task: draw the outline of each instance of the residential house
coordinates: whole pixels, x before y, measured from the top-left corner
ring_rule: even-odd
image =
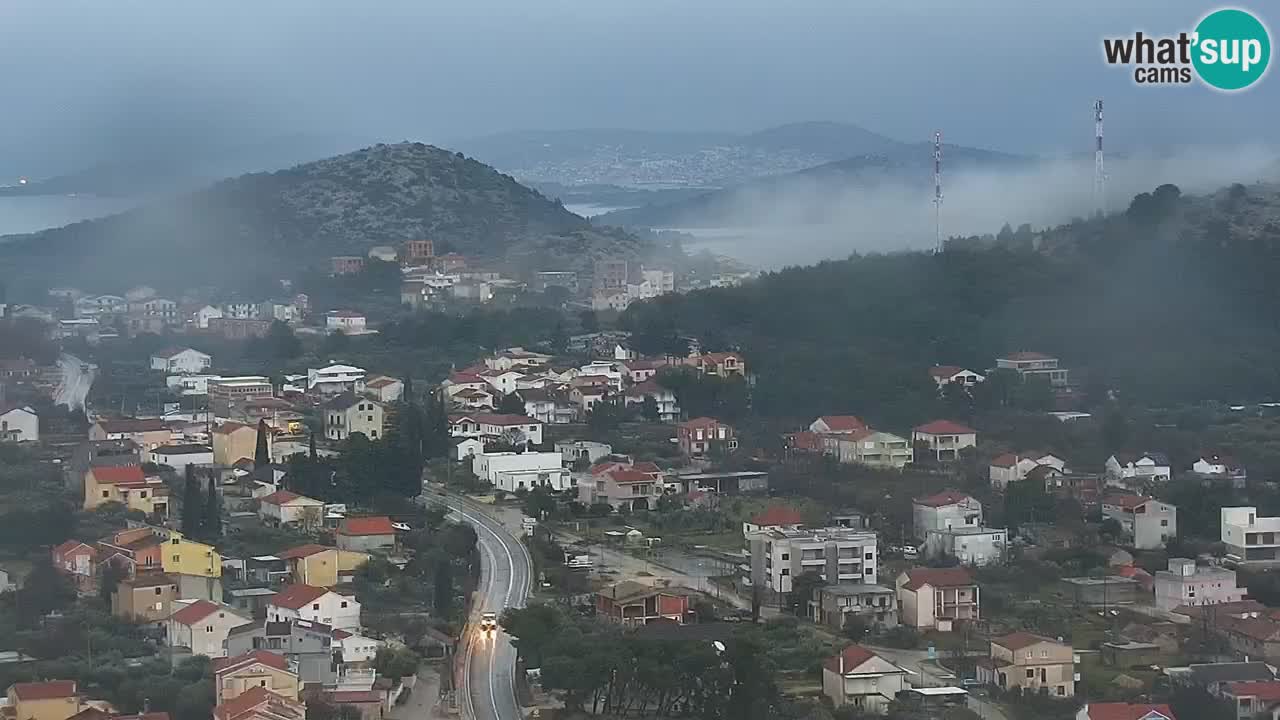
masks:
[[[452,451],[450,453],[454,460],[463,461],[472,458],[476,455],[484,452],[485,447],[483,442],[476,438],[463,438],[454,441]]]
[[[562,491],[572,486],[570,471],[564,467],[562,454],[554,452],[481,452],[472,457],[472,470],[478,479],[492,484],[494,488],[510,493],[523,489],[531,489],[535,487],[544,487],[554,491]]]
[[[664,477],[656,465],[649,463],[632,464],[606,463],[604,468],[593,467],[589,476],[577,481],[578,501],[588,506],[608,503],[616,510],[656,510],[657,500],[667,492]]]
[[[166,642],[170,648],[186,648],[193,655],[201,655],[212,658],[226,656],[225,641],[232,628],[250,622],[251,618],[240,613],[225,605],[204,600],[195,600],[184,604],[181,600],[175,604],[178,608],[167,620]]]
[[[1246,469],[1234,458],[1225,454],[1213,453],[1204,453],[1192,466],[1192,471],[1203,478],[1214,481],[1225,481],[1238,488],[1243,488],[1247,479]]]
[[[613,391],[610,385],[602,378],[594,376],[576,377],[571,381],[568,399],[581,413],[589,413],[598,403],[605,402]]]
[[[216,659],[213,664],[217,701],[219,705],[234,700],[251,691],[265,690],[279,697],[295,699],[299,696],[301,688],[296,670],[284,655],[278,652],[261,649],[254,649],[242,654]]]
[[[222,573],[221,555],[210,545],[191,540],[183,536],[180,532],[166,529],[155,529],[154,531],[162,542],[161,566],[164,572],[177,577],[180,581],[180,586],[189,591],[194,586],[182,584],[181,579],[188,577],[219,578]],[[189,593],[183,597],[192,597]]]
[[[365,263],[365,257],[361,256],[334,256],[330,258],[332,275],[339,275],[356,274],[363,270]]]
[[[660,385],[654,381],[647,381],[632,386],[624,392],[624,405],[629,406],[638,405],[643,406],[648,402],[652,402],[656,412],[656,419],[662,422],[673,422],[679,418],[681,411],[677,403],[676,397],[673,391]]]
[[[51,552],[51,560],[54,567],[60,572],[70,577],[77,590],[82,593],[89,591],[92,587],[96,569],[97,549],[93,546],[78,540],[70,539],[55,547]]]
[[[306,544],[277,553],[276,557],[285,561],[292,584],[328,587],[352,581],[357,570],[370,560],[371,556],[367,553],[347,550],[315,544]]]
[[[657,621],[667,621],[683,624],[689,620],[692,613],[692,598],[695,592],[684,588],[667,586],[662,584],[651,585],[629,580],[616,583],[596,592],[595,597],[596,616],[624,626],[638,626]]]
[[[577,420],[579,413],[577,407],[572,404],[567,394],[559,390],[540,388],[520,389],[517,394],[524,405],[524,412],[526,416],[547,424],[568,424]],[[466,403],[474,401],[478,403],[488,402],[475,407],[492,407],[492,395],[485,396],[489,400],[470,394],[470,391],[465,391],[457,396]]]
[[[1085,473],[1064,473],[1049,465],[1042,465],[1035,468],[1027,474],[1027,481],[1039,483],[1043,483],[1047,494],[1059,499],[1072,499],[1080,503],[1087,512],[1095,512],[1100,506],[1105,482],[1101,474]]]
[[[944,557],[954,557],[963,565],[984,566],[1001,561],[1005,556],[1008,544],[1008,530],[982,526],[927,530],[923,547],[924,558],[932,559]]]
[[[1060,367],[1060,363],[1058,358],[1038,352],[1023,351],[1011,353],[996,359],[996,368],[1016,371],[1025,380],[1029,378],[1043,378],[1053,388],[1066,387],[1069,383],[1068,370]]]
[[[481,390],[465,389],[451,396],[453,404],[468,411],[477,410],[494,410],[497,405],[496,393],[488,390]],[[540,421],[547,422],[546,418],[538,417]],[[538,416],[528,413],[532,417]]]
[[[307,529],[317,529],[323,522],[324,502],[285,490],[279,490],[259,499],[258,514],[262,522],[278,526],[285,525],[297,526]]]
[[[715,450],[732,451],[738,449],[734,428],[713,418],[701,417],[677,424],[677,442],[681,452],[690,457],[705,456]]]
[[[71,680],[53,680],[55,681],[13,683],[7,690],[6,702],[3,707],[5,718],[15,720],[67,720],[82,711],[85,707],[84,699],[77,691],[76,682]]]
[[[398,379],[382,375],[376,375],[368,378],[365,383],[365,393],[380,403],[388,403],[400,401],[404,392],[404,382]]]
[[[342,520],[335,533],[338,549],[352,552],[388,551],[396,546],[396,531],[389,516],[369,516],[367,517],[349,517]]]
[[[1102,501],[1103,518],[1114,520],[1119,524],[1126,535],[1133,538],[1133,547],[1138,550],[1150,550],[1164,547],[1168,541],[1177,537],[1176,506],[1162,502],[1154,498],[1137,496],[1132,494],[1114,494],[1105,496]]]
[[[306,715],[306,707],[304,703],[291,699],[262,687],[249,689],[233,700],[223,704],[219,704],[214,707],[212,713],[213,720],[304,720]]]
[[[150,356],[151,369],[163,372],[167,374],[201,374],[212,366],[212,356],[188,347],[175,347],[163,348]]]
[[[418,266],[428,263],[434,256],[434,241],[429,239],[417,239],[404,242],[401,249],[402,262],[407,266]]]
[[[1049,638],[1025,632],[1016,632],[990,641],[990,657],[978,664],[977,678],[980,683],[994,685],[1006,691],[1018,689],[1024,692],[1042,692],[1055,697],[1073,697],[1075,693],[1074,649],[1069,645],[1057,642]]]
[[[353,596],[341,595],[327,588],[304,585],[290,585],[283,588],[267,604],[267,619],[278,622],[302,619],[325,624],[338,629],[360,631],[360,602]]]
[[[485,391],[492,390],[491,386],[481,377],[477,373],[465,372],[453,372],[441,383],[440,387],[446,398],[451,399],[459,393],[466,390]]]
[[[792,591],[794,577],[807,573],[814,573],[830,584],[854,582],[873,584],[877,582],[878,558],[877,537],[874,532],[835,527],[794,530],[769,530],[752,533],[745,538],[744,546],[746,563],[739,568],[745,571],[743,582],[766,592],[766,600],[777,600]]]
[[[809,613],[812,620],[840,631],[851,618],[860,621],[869,629],[882,631],[892,629],[898,625],[898,617],[896,596],[893,589],[882,585],[862,583],[842,583],[831,585],[824,585],[816,590],[814,599],[809,602]]]
[[[162,573],[140,573],[134,577],[121,580],[113,593],[111,605],[113,615],[150,624],[162,625],[173,614],[173,602],[178,599],[178,586],[176,580]]]
[[[1155,601],[1158,609],[1170,611],[1182,605],[1210,605],[1237,602],[1243,599],[1246,590],[1237,586],[1236,571],[1227,568],[1215,566],[1197,566],[1195,559],[1169,558],[1167,570],[1155,572]]]
[[[585,460],[589,463],[593,464],[612,454],[612,446],[605,443],[581,440],[569,440],[567,441],[557,441],[554,446],[556,452],[560,453],[565,466],[571,465],[581,460]]]
[[[983,525],[983,505],[970,495],[954,490],[947,490],[930,496],[913,499],[913,525],[914,537],[921,540],[926,539],[929,531],[978,528]]]
[[[510,395],[518,389],[518,381],[524,378],[524,373],[514,370],[490,370],[486,369],[477,373],[490,387],[502,396]]]
[[[971,428],[948,420],[937,420],[914,428],[912,436],[913,444],[922,442],[939,463],[957,460],[964,449],[977,446],[977,432]]]
[[[1273,664],[1280,661],[1280,623],[1271,617],[1261,616],[1257,613],[1251,613],[1247,615],[1217,614],[1214,618],[1212,628],[1218,635],[1225,640],[1233,652],[1243,657],[1261,659]]]
[[[270,379],[264,376],[233,376],[208,379],[207,386],[209,409],[219,416],[229,417],[233,406],[240,405],[247,401],[274,397],[274,388]]]
[[[85,475],[90,467],[100,466],[140,465],[144,460],[141,449],[134,441],[126,440],[85,441],[75,448],[69,461],[63,463],[64,483],[67,489],[76,495],[83,496],[83,488]]]
[[[1035,451],[1018,453],[1004,453],[994,458],[989,464],[989,478],[993,487],[1003,491],[1010,483],[1023,481],[1034,468],[1044,466],[1061,473],[1066,471],[1066,461],[1052,454]]]
[[[877,655],[861,645],[849,645],[836,655],[825,660],[823,664],[822,677],[823,693],[836,708],[851,706],[861,712],[883,715],[897,698],[898,694],[908,688],[908,671]]]
[[[1105,464],[1105,473],[1109,484],[1134,488],[1139,487],[1145,483],[1167,483],[1171,477],[1171,469],[1168,457],[1161,453],[1146,452],[1140,454],[1118,453],[1109,457]]]
[[[169,443],[172,438],[172,431],[162,419],[137,419],[131,418],[113,419],[99,418],[89,429],[88,439],[92,441],[115,440],[131,440],[146,451]]]
[[[209,328],[210,321],[214,319],[221,319],[225,316],[222,309],[211,305],[204,305],[193,313],[192,317],[192,321],[198,329],[205,330]]]
[[[0,360],[0,379],[7,380],[23,380],[38,377],[40,373],[40,369],[32,359],[24,357]]]
[[[314,684],[329,685],[334,683],[338,675],[339,666],[334,662],[336,644],[333,630],[326,625],[307,621],[277,622],[259,620],[232,628],[226,640],[227,655],[232,658],[256,651],[265,651],[281,655],[288,661],[289,671],[297,673],[297,682],[303,685]],[[281,684],[284,692],[289,693],[288,676],[283,676]]]
[[[362,334],[367,332],[367,320],[365,314],[347,310],[332,310],[326,313],[326,320],[325,327],[328,332],[339,332],[345,334]]]
[[[825,436],[806,430],[782,434],[785,451],[789,453],[810,453],[819,454],[825,452],[824,444]]]
[[[155,464],[171,467],[178,474],[183,474],[188,465],[204,466],[214,463],[212,446],[190,443],[162,445],[149,451],[147,455],[149,461]]]
[[[1255,506],[1238,506],[1236,507],[1223,507],[1220,512],[1221,540],[1226,547],[1228,558],[1244,561],[1263,560],[1280,560],[1280,517],[1259,517]]]
[[[914,461],[914,450],[911,443],[905,438],[886,432],[870,430],[866,430],[848,434],[827,434],[822,436],[823,452],[842,464],[856,464],[885,469],[901,469]]]
[[[1231,703],[1236,710],[1238,720],[1252,720],[1259,718],[1274,720],[1280,716],[1280,681],[1269,680],[1265,681],[1228,682],[1220,691],[1220,695]],[[1171,713],[1168,718],[1173,719]]]
[[[384,644],[377,640],[344,630],[332,630],[332,637],[336,648],[341,654],[342,663],[350,665],[367,665],[375,660],[379,648]]]
[[[793,531],[800,530],[804,523],[802,515],[796,509],[783,505],[772,505],[764,511],[743,522],[743,534],[744,538],[752,533],[772,530]]]
[[[83,510],[92,510],[106,503],[115,502],[121,503],[131,510],[141,511],[149,517],[168,517],[169,490],[160,478],[146,475],[140,465],[123,466],[93,467],[85,473]]]
[[[976,372],[957,366],[934,366],[928,370],[929,377],[937,384],[939,392],[949,385],[956,385],[969,388],[985,381],[985,376]]]
[[[98,563],[100,567],[110,564],[126,571],[128,576],[162,571],[163,561],[162,555],[163,543],[160,537],[149,527],[144,527],[124,529],[98,541],[97,546]]]
[[[40,438],[39,427],[39,418],[36,412],[29,406],[12,406],[6,407],[0,404],[0,442],[38,442]]]
[[[1076,713],[1076,720],[1178,720],[1168,705],[1139,704],[1119,702],[1108,702],[1106,703],[1087,703]]]
[[[450,433],[452,437],[475,437],[487,442],[503,442],[518,446],[523,445],[539,446],[543,444],[543,422],[521,415],[479,413],[470,415],[450,415]]]
[[[971,572],[963,567],[949,568],[916,568],[900,573],[895,582],[898,600],[900,622],[918,630],[935,629],[941,632],[948,632],[952,630],[956,621],[971,621],[980,619],[980,595],[979,588]]]
[[[326,438],[335,441],[347,440],[352,434],[361,433],[368,439],[375,440],[383,437],[385,412],[382,404],[371,399],[348,392],[344,392],[331,399],[326,405],[324,428]]]
[[[809,431],[822,435],[852,435],[869,431],[870,427],[858,417],[850,415],[828,415],[817,418],[809,427]]]
[[[365,387],[365,382],[367,371],[362,368],[343,364],[333,364],[322,368],[309,368],[307,375],[307,387],[308,391],[324,397],[342,394],[348,392],[356,394],[363,394]]]
[[[731,377],[745,377],[747,368],[744,358],[736,352],[712,352],[692,355],[684,360],[685,364],[695,367],[700,373],[724,378]]]
[[[662,368],[669,366],[665,360],[645,359],[638,359],[624,360],[622,363],[630,383],[638,385],[654,379]]]
[[[229,421],[213,427],[212,434],[214,462],[219,465],[230,466],[243,459],[254,459],[256,455],[258,431],[256,427],[233,421]],[[269,452],[273,439],[273,434],[268,431],[267,436]]]

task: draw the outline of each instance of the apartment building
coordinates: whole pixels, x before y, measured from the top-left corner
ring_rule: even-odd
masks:
[[[1256,506],[1239,506],[1237,507],[1223,507],[1220,512],[1220,526],[1221,540],[1226,547],[1228,557],[1238,561],[1265,560],[1280,560],[1280,517],[1259,517]]]
[[[1112,494],[1104,497],[1102,501],[1102,511],[1104,518],[1114,520],[1119,523],[1125,534],[1133,538],[1134,547],[1139,550],[1161,549],[1170,540],[1177,537],[1177,507],[1153,498],[1127,494]]]
[[[980,619],[980,595],[979,588],[971,572],[963,567],[950,568],[916,568],[900,573],[895,582],[898,599],[900,623],[919,629],[935,629],[941,632],[948,632],[954,629],[955,622]]]
[[[222,417],[230,417],[232,406],[251,400],[274,397],[274,390],[270,379],[264,376],[231,376],[208,379],[207,391],[210,410]]]
[[[1038,352],[1023,351],[1011,353],[996,359],[997,369],[1004,369],[1016,371],[1024,380],[1028,378],[1044,378],[1051,387],[1063,387],[1069,384],[1069,374],[1067,369],[1061,368],[1059,358]]]
[[[1159,609],[1171,611],[1180,606],[1186,605],[1195,606],[1237,602],[1243,599],[1246,589],[1237,586],[1237,576],[1235,570],[1214,566],[1198,566],[1195,560],[1184,558],[1169,558],[1167,570],[1157,571],[1154,575],[1155,604]]]
[[[877,583],[878,560],[877,539],[876,533],[840,527],[787,530],[775,529],[749,533],[745,540],[746,557],[744,582],[763,589],[775,598],[791,592],[793,578],[807,572],[817,573],[828,584],[856,582],[870,584]]]
[[[857,464],[886,469],[901,469],[914,461],[914,450],[911,443],[908,439],[886,432],[870,430],[862,430],[849,433],[820,433],[823,452],[842,464]]]
[[[916,539],[925,540],[931,531],[981,527],[983,523],[983,505],[970,495],[954,490],[947,490],[933,495],[913,499],[913,529]]]

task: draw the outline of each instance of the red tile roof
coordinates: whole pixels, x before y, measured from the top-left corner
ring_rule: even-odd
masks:
[[[343,519],[336,532],[341,535],[352,536],[368,536],[393,535],[395,531],[390,518],[386,516],[372,516]]]
[[[145,475],[140,465],[126,465],[122,466],[105,466],[95,467],[90,470],[98,484],[116,485],[139,484],[146,482]]]
[[[232,672],[254,664],[260,664],[281,670],[289,670],[288,660],[283,655],[264,650],[253,650],[235,657],[221,658],[215,658],[213,662],[214,670],[216,675]]]
[[[307,544],[291,548],[276,554],[276,557],[286,560],[302,558],[330,550],[336,549],[330,547],[317,544]]]
[[[122,419],[100,419],[97,423],[106,433],[127,433],[150,432],[167,430],[169,426],[161,419],[145,419],[126,418]]]
[[[621,468],[609,472],[608,475],[615,483],[623,484],[640,483],[648,483],[655,482],[655,478],[652,475],[629,468]]]
[[[1103,496],[1102,504],[1116,506],[1126,509],[1133,509],[1154,498],[1143,497],[1133,494],[1120,493]]]
[[[976,434],[975,430],[964,425],[948,420],[936,420],[914,428],[916,432],[935,435],[968,434]]]
[[[1027,632],[1016,632],[992,640],[991,642],[1004,648],[1015,651],[1044,642],[1057,642],[1052,639]]]
[[[76,695],[76,682],[71,680],[56,680],[58,681],[15,683],[10,688],[17,699],[22,701],[51,699],[71,697]]]
[[[271,717],[294,717],[300,720],[304,717],[304,705],[294,700],[290,700],[264,687],[254,686],[232,699],[214,708],[213,715],[216,720],[235,720],[265,705],[272,705],[277,711],[269,713]]]
[[[1114,702],[1107,703],[1088,703],[1087,708],[1087,720],[1158,720],[1162,718],[1166,720],[1177,720],[1169,706],[1164,704],[1157,705]]]
[[[283,505],[302,496],[287,490],[282,489],[274,492],[259,499],[259,503],[278,505]]]
[[[786,434],[785,436],[791,449],[798,450],[819,451],[823,448],[822,441],[822,436],[817,433],[809,431],[800,431]]]
[[[272,605],[297,610],[313,602],[329,592],[328,588],[305,585],[290,585],[284,587],[268,602]]]
[[[868,429],[867,424],[858,417],[850,415],[825,415],[817,418],[826,424],[831,431],[840,432],[846,432],[859,431]]]
[[[96,550],[90,545],[79,540],[72,539],[66,541],[54,548],[54,553],[64,557],[81,547],[85,548],[86,552],[91,555],[96,554]]]
[[[347,704],[356,704],[379,703],[383,700],[380,693],[372,690],[365,690],[363,691],[331,691],[326,694],[332,703],[340,705]]]
[[[634,470],[645,473],[656,474],[661,472],[660,468],[655,463],[648,461],[635,463],[630,467]]]
[[[975,584],[975,580],[968,569],[961,567],[953,568],[915,568],[907,571],[908,581],[902,586],[909,590],[918,590],[926,584],[936,588],[971,586]]]
[[[192,625],[199,622],[210,615],[223,608],[212,602],[201,599],[190,604],[174,613],[170,616],[170,620],[182,625]]]
[[[803,518],[799,512],[790,507],[782,505],[774,505],[749,520],[753,525],[764,526],[785,526],[803,524]]]
[[[1044,360],[1048,360],[1055,359],[1054,356],[1047,355],[1039,352],[1031,351],[1019,351],[1017,352],[1009,353],[998,359],[1017,361]]]
[[[699,417],[680,423],[679,426],[684,428],[713,427],[720,425],[720,421],[709,417]]]
[[[933,507],[941,507],[960,503],[967,500],[972,499],[968,494],[954,490],[945,490],[936,494],[922,498],[917,498],[913,500],[913,504],[923,505]]]
[[[937,366],[931,367],[928,371],[929,375],[936,378],[949,378],[964,370],[962,367],[945,365],[947,366]]]
[[[850,645],[843,649],[840,653],[825,660],[824,665],[833,672],[840,672],[841,657],[843,659],[843,669],[845,673],[854,672],[858,667],[877,656],[875,653],[859,645]]]
[[[1275,702],[1280,701],[1280,681],[1252,681],[1228,683],[1228,689],[1232,695],[1256,697],[1264,702]]]
[[[990,465],[994,467],[1002,467],[1007,468],[1012,467],[1017,464],[1019,457],[1017,454],[1011,453],[1004,453],[992,459]]]

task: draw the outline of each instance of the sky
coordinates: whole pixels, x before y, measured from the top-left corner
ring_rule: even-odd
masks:
[[[224,0],[214,3],[134,0],[2,0],[0,12],[0,178],[29,167],[52,172],[148,147],[162,149],[179,143],[238,144],[296,134],[329,138],[339,145],[408,139],[448,145],[464,138],[509,130],[609,127],[655,130],[754,130],[789,122],[827,120],[853,123],[899,139],[922,139],[941,127],[949,142],[1015,152],[1056,153],[1091,148],[1093,99],[1106,97],[1109,148],[1273,140],[1280,103],[1280,78],[1270,77],[1250,92],[1227,95],[1196,87],[1136,87],[1126,71],[1102,63],[1102,36],[1187,30],[1215,4],[1177,0],[1082,0],[1054,3],[1001,0],[961,3],[950,0],[383,0]]]

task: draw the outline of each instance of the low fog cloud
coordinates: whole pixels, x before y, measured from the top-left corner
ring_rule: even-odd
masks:
[[[930,248],[935,241],[932,177],[921,176],[917,179],[886,182],[868,186],[800,176],[783,188],[744,189],[736,195],[730,209],[712,220],[717,227],[687,230],[699,238],[685,247],[692,251],[703,249],[735,257],[766,270],[862,253]],[[1013,226],[1029,222],[1035,229],[1061,224],[1093,213],[1093,156],[1047,159],[1021,170],[944,172],[941,223],[943,237],[994,234],[1007,222]],[[1206,193],[1236,182],[1245,184],[1276,179],[1280,153],[1274,146],[1242,145],[1229,147],[1193,147],[1174,152],[1133,154],[1107,160],[1107,210],[1123,211],[1135,195],[1165,183],[1177,184],[1184,193]]]

